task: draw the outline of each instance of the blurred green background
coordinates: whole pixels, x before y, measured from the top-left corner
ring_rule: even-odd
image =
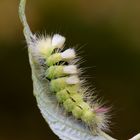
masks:
[[[127,139],[140,132],[140,1],[138,0],[38,0],[28,0],[26,13],[33,32],[50,34],[55,33],[60,33],[68,38],[66,42],[67,46],[75,46],[82,47],[81,51],[84,52],[80,55],[87,60],[82,65],[82,67],[91,67],[86,70],[86,75],[90,75],[89,81],[92,85],[97,87],[98,93],[107,103],[109,105],[113,106],[111,130],[110,134],[114,137],[121,139],[119,140]],[[28,57],[25,39],[22,33],[22,27],[18,17],[18,0],[0,0],[0,59],[1,69],[0,67],[1,75],[0,82],[1,86],[0,95],[0,140],[58,140],[58,138],[53,134],[40,114],[39,110],[37,107],[35,99],[32,93],[32,84],[30,67],[28,61]]]

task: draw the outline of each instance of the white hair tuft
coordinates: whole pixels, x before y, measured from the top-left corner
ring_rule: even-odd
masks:
[[[62,48],[64,44],[66,39],[64,39],[66,38],[58,34],[55,34],[52,38],[52,46],[56,48]]]

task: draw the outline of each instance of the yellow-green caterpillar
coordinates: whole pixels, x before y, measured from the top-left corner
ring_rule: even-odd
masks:
[[[106,114],[108,113],[108,109],[100,105],[98,101],[95,99],[93,94],[89,91],[87,87],[85,87],[83,77],[81,80],[78,75],[80,72],[77,67],[76,62],[78,63],[76,60],[76,56],[75,49],[71,48],[64,50],[64,47],[65,37],[62,36],[58,34],[54,34],[51,38],[51,36],[43,37],[45,36],[39,37],[34,36],[34,40],[30,43],[29,47],[33,53],[34,56],[37,64],[40,69],[41,73],[40,78],[44,76],[49,83],[49,88],[52,93],[50,94],[55,94],[57,102],[62,105],[66,112],[69,112],[74,118],[79,119],[84,122],[87,126],[89,126],[94,133],[94,134],[98,134],[98,130],[104,130],[108,129],[108,120]],[[92,99],[93,97],[94,101],[90,100],[87,97],[87,93]]]

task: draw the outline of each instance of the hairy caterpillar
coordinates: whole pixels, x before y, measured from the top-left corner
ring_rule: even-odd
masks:
[[[76,61],[76,54],[74,49],[70,48],[63,51],[63,50],[65,39],[64,37],[58,34],[56,34],[51,37],[50,36],[46,37],[43,37],[45,36],[39,38],[35,37],[34,41],[30,42],[29,46],[36,60],[36,62],[38,66],[42,72],[40,76],[45,77],[47,81],[48,79],[49,84],[49,88],[52,93],[50,94],[55,94],[56,98],[57,101],[64,107],[65,111],[71,113],[74,117],[74,118],[82,120],[87,126],[89,126],[94,134],[98,134],[98,130],[106,130],[108,126],[107,123],[108,123],[106,114],[108,113],[108,109],[104,107],[102,107],[90,92],[84,85],[84,81],[82,77],[81,81],[78,76],[79,72],[80,73],[77,67],[76,62],[78,63],[80,61]],[[93,102],[91,99],[92,97],[94,100]],[[87,95],[89,96],[87,99]]]
[[[103,131],[108,129],[108,117],[106,114],[108,113],[108,109],[102,106],[96,99],[97,99],[95,95],[91,95],[91,92],[86,88],[84,80],[79,77],[80,70],[77,66],[76,54],[74,49],[71,48],[64,50],[64,46],[65,38],[58,34],[51,36],[47,36],[38,37],[37,35],[33,35],[27,23],[26,18],[24,12],[26,0],[20,0],[19,12],[20,18],[24,28],[24,34],[27,42],[30,62],[32,73],[33,84],[34,90],[34,94],[37,100],[38,107],[39,107],[43,116],[48,123],[53,132],[61,138],[59,139],[66,140],[116,140],[103,132]],[[139,133],[138,135],[130,140],[138,140],[140,137]],[[94,98],[89,100],[89,95]],[[68,112],[68,115],[64,115],[64,112]],[[60,105],[57,109],[58,102]],[[72,118],[69,116],[73,116]]]

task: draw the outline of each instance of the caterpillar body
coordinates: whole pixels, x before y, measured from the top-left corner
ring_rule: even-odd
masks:
[[[77,63],[80,61],[77,61],[77,57],[74,49],[73,48],[69,48],[65,50],[64,49],[65,37],[62,36],[58,34],[54,34],[52,37],[50,36],[45,37],[45,36],[40,37],[34,36],[34,38],[29,44],[29,48],[30,48],[35,61],[35,64],[40,70],[39,78],[42,80],[46,80],[49,84],[49,90],[51,91],[50,95],[55,95],[57,101],[60,106],[58,107],[62,107],[66,113],[72,115],[75,119],[79,120],[87,126],[88,126],[91,131],[94,135],[96,135],[102,130],[107,130],[108,128],[108,109],[104,107],[100,104],[98,100],[96,102],[96,96],[90,92],[89,88],[85,86],[85,80],[82,78],[81,80],[79,75],[81,70],[78,68]]]

